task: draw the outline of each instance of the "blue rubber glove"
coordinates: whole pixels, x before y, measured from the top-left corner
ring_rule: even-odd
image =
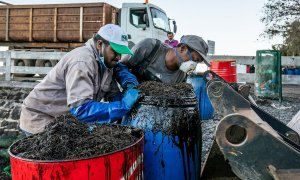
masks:
[[[126,88],[127,90],[132,89],[135,87],[136,87],[136,85],[132,83],[128,83],[126,86]]]
[[[127,89],[129,84],[133,84],[131,85],[136,86],[139,84],[137,79],[135,75],[132,74],[129,70],[127,66],[120,62],[119,61],[114,69],[114,73],[115,77],[120,84],[123,89]]]
[[[109,123],[113,122],[118,119],[122,118],[124,115],[130,111],[134,104],[138,99],[139,95],[139,93],[137,89],[129,89],[124,95],[124,96],[121,101],[117,101],[109,103],[98,102],[96,101],[91,100],[77,107],[74,107],[70,109],[70,113],[74,116],[79,120],[86,123],[92,123],[96,122],[101,123]]]
[[[118,119],[121,118],[132,109],[133,106],[137,101],[139,97],[139,91],[136,89],[130,89],[126,91],[122,100],[120,106],[116,105],[114,106],[110,106],[110,118],[114,120],[114,119]]]
[[[127,106],[130,110],[137,101],[139,96],[139,90],[135,89],[130,89],[126,91],[122,100],[123,103],[124,101],[126,108]]]

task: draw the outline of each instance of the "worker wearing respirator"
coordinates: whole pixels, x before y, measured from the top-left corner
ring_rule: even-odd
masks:
[[[138,77],[139,81],[146,81],[150,80],[159,81],[165,83],[176,83],[185,82],[187,73],[195,69],[197,64],[203,61],[207,66],[211,66],[210,65],[206,57],[208,51],[208,47],[205,41],[201,37],[194,35],[186,35],[181,38],[180,42],[177,47],[173,48],[163,43],[158,40],[151,38],[147,38],[141,41],[135,45],[132,49],[134,56],[127,55],[120,61],[127,65],[137,77]]]

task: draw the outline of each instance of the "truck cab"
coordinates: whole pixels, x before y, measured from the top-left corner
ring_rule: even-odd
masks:
[[[164,41],[167,37],[167,31],[171,31],[170,26],[169,19],[164,11],[159,7],[152,4],[144,3],[123,3],[122,7],[119,13],[119,23],[122,28],[128,33],[129,42],[129,46],[131,47],[138,42],[143,39],[149,37],[157,39]],[[175,20],[173,23],[175,33],[177,28]]]

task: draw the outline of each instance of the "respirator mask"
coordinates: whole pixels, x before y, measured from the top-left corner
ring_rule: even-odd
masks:
[[[197,64],[198,63],[192,60],[192,56],[190,52],[188,50],[188,54],[190,58],[190,60],[184,62],[180,57],[178,54],[177,50],[175,49],[177,48],[173,48],[174,52],[175,52],[176,56],[181,63],[180,67],[178,68],[182,71],[186,73],[187,73],[196,69]]]
[[[182,62],[179,68],[180,70],[186,73],[187,73],[196,69],[197,63],[191,60],[188,60],[190,61]]]

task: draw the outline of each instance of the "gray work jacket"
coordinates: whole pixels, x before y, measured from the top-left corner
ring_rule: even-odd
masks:
[[[20,124],[20,128],[26,131],[34,134],[43,131],[46,125],[52,121],[57,116],[67,113],[71,107],[76,107],[90,100],[100,101],[106,97],[112,97],[119,92],[118,86],[116,82],[113,78],[113,70],[100,66],[97,56],[97,52],[93,43],[88,43],[86,46],[80,47],[73,50],[65,55],[47,75],[30,93],[23,102],[21,109]]]

